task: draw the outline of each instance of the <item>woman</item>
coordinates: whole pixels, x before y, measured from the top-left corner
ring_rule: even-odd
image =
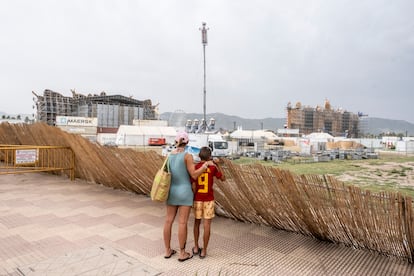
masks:
[[[189,216],[193,203],[193,193],[191,183],[191,178],[196,179],[200,175],[207,170],[208,166],[214,165],[212,161],[207,162],[202,166],[196,170],[193,158],[191,154],[185,152],[185,148],[189,141],[187,132],[178,132],[175,139],[176,145],[176,149],[171,152],[169,156],[169,166],[172,177],[169,195],[167,201],[167,211],[163,233],[165,248],[165,258],[169,258],[177,252],[170,247],[171,239],[172,225],[178,212],[178,238],[180,249],[178,261],[183,262],[193,257],[193,255],[185,251],[187,236],[187,225]]]

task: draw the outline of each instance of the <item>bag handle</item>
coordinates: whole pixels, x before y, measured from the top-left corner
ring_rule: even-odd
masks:
[[[169,172],[170,172],[169,164],[168,159],[169,159],[168,156],[167,156],[162,166],[162,168],[164,171],[166,167],[166,171]]]

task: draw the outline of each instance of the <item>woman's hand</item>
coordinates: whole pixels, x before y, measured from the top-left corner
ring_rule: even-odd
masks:
[[[207,164],[209,166],[216,166],[215,162],[210,160],[211,161],[206,161],[205,164]]]

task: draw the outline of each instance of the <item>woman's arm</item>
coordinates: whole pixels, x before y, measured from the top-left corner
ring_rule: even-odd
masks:
[[[200,168],[196,169],[195,170],[195,166],[192,154],[187,153],[184,159],[186,164],[187,170],[192,179],[196,179],[204,172],[206,171],[207,167],[211,165],[216,165],[211,161],[206,161]]]

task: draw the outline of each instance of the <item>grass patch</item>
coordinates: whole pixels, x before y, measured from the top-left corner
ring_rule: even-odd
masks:
[[[390,154],[381,154],[379,159],[353,160],[332,160],[328,162],[314,162],[312,158],[297,158],[280,163],[276,163],[272,161],[264,161],[245,157],[232,161],[237,164],[253,164],[258,163],[267,166],[274,166],[281,169],[290,171],[296,174],[306,174],[325,175],[342,176],[350,174],[353,180],[345,181],[346,185],[352,185],[361,187],[363,189],[367,189],[375,193],[383,191],[394,192],[400,192],[405,195],[414,196],[414,188],[407,186],[401,186],[399,179],[404,178],[413,171],[414,156],[405,156]],[[388,170],[380,168],[388,163],[396,163],[401,164],[396,168],[388,169]],[[369,166],[378,167],[370,169]]]
[[[383,172],[377,169],[378,170],[375,170],[374,174],[378,176],[379,177],[381,177],[383,174]]]
[[[252,158],[243,157],[234,161],[234,163],[239,164],[253,164],[258,163],[264,165],[268,165],[275,166],[281,169],[288,170],[296,174],[315,174],[322,175],[324,174],[339,175],[349,171],[358,171],[362,169],[361,165],[357,163],[360,160],[352,162],[347,160],[334,160],[327,162],[313,162],[312,158],[312,162],[308,159],[297,161],[290,161],[279,163],[275,163],[271,161],[263,161]]]
[[[399,174],[399,171],[396,169],[392,169],[390,172],[390,174]]]
[[[393,182],[389,182],[385,184],[379,184],[375,185],[375,184],[362,187],[361,188],[365,190],[369,190],[374,193],[383,192],[400,192],[401,194],[409,196],[414,197],[414,189],[411,187],[405,186],[401,186],[399,187],[397,183]]]

